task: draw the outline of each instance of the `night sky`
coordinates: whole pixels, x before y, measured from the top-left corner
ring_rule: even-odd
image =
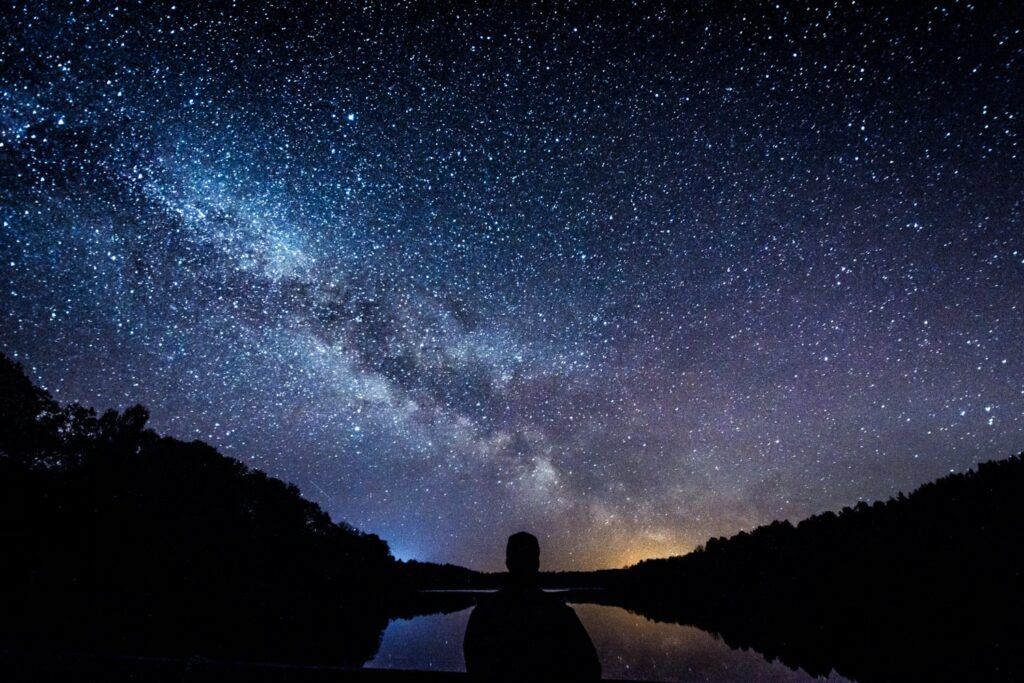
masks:
[[[713,2],[468,7],[432,3],[201,3],[145,2],[15,3],[0,12],[0,351],[15,358],[58,399],[104,408],[145,403],[159,432],[202,441],[300,487],[334,517],[386,538],[396,555],[498,570],[508,532],[534,530],[547,568],[594,568],[690,550],[708,537],[894,495],[947,473],[1024,451],[1024,11],[1020,3],[743,2],[735,11]]]

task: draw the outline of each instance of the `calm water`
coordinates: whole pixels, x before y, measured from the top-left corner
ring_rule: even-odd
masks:
[[[793,671],[781,663],[769,662],[756,652],[733,649],[712,635],[694,627],[654,622],[620,608],[590,604],[573,604],[574,608],[591,636],[602,664],[604,677],[658,681],[691,681],[714,682],[759,681],[800,682],[824,680],[836,683],[848,680],[835,674],[826,679],[816,679],[801,671]],[[387,626],[377,656],[366,667],[459,671],[464,670],[462,640],[470,609],[457,612],[394,620]]]

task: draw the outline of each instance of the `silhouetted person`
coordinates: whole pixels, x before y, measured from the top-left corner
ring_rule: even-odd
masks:
[[[495,594],[483,597],[470,615],[464,641],[464,653],[467,671],[473,679],[490,681],[573,680],[596,680],[600,678],[601,668],[593,644],[574,611],[559,599],[542,591],[538,585],[539,545],[535,536],[521,531],[509,537],[506,552],[507,584]]]

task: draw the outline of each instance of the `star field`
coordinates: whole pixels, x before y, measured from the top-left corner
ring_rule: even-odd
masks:
[[[949,472],[1024,450],[1024,14],[1017,3],[738,3],[571,5],[400,3],[170,3],[166,2],[15,3],[3,12],[0,46],[0,350],[18,360],[59,399],[103,408],[145,403],[161,433],[205,441],[300,488],[335,517],[386,538],[397,555],[497,570],[506,534],[524,528],[537,532],[549,568],[595,568],[689,550],[710,536],[893,495]]]

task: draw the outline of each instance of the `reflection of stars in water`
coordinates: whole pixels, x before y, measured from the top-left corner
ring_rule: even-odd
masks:
[[[499,568],[503,536],[522,527],[539,532],[549,566],[590,567],[687,549],[713,535],[896,493],[949,471],[1020,450],[1024,412],[1021,181],[1020,23],[1015,12],[968,6],[945,8],[619,8],[608,13],[506,9],[412,16],[396,9],[288,7],[124,7],[102,4],[69,10],[43,4],[13,17],[3,48],[16,58],[0,78],[0,168],[3,172],[1,262],[5,264],[0,349],[20,359],[58,398],[105,406],[144,401],[162,432],[203,440],[299,485],[336,517],[389,538],[406,555]]]

